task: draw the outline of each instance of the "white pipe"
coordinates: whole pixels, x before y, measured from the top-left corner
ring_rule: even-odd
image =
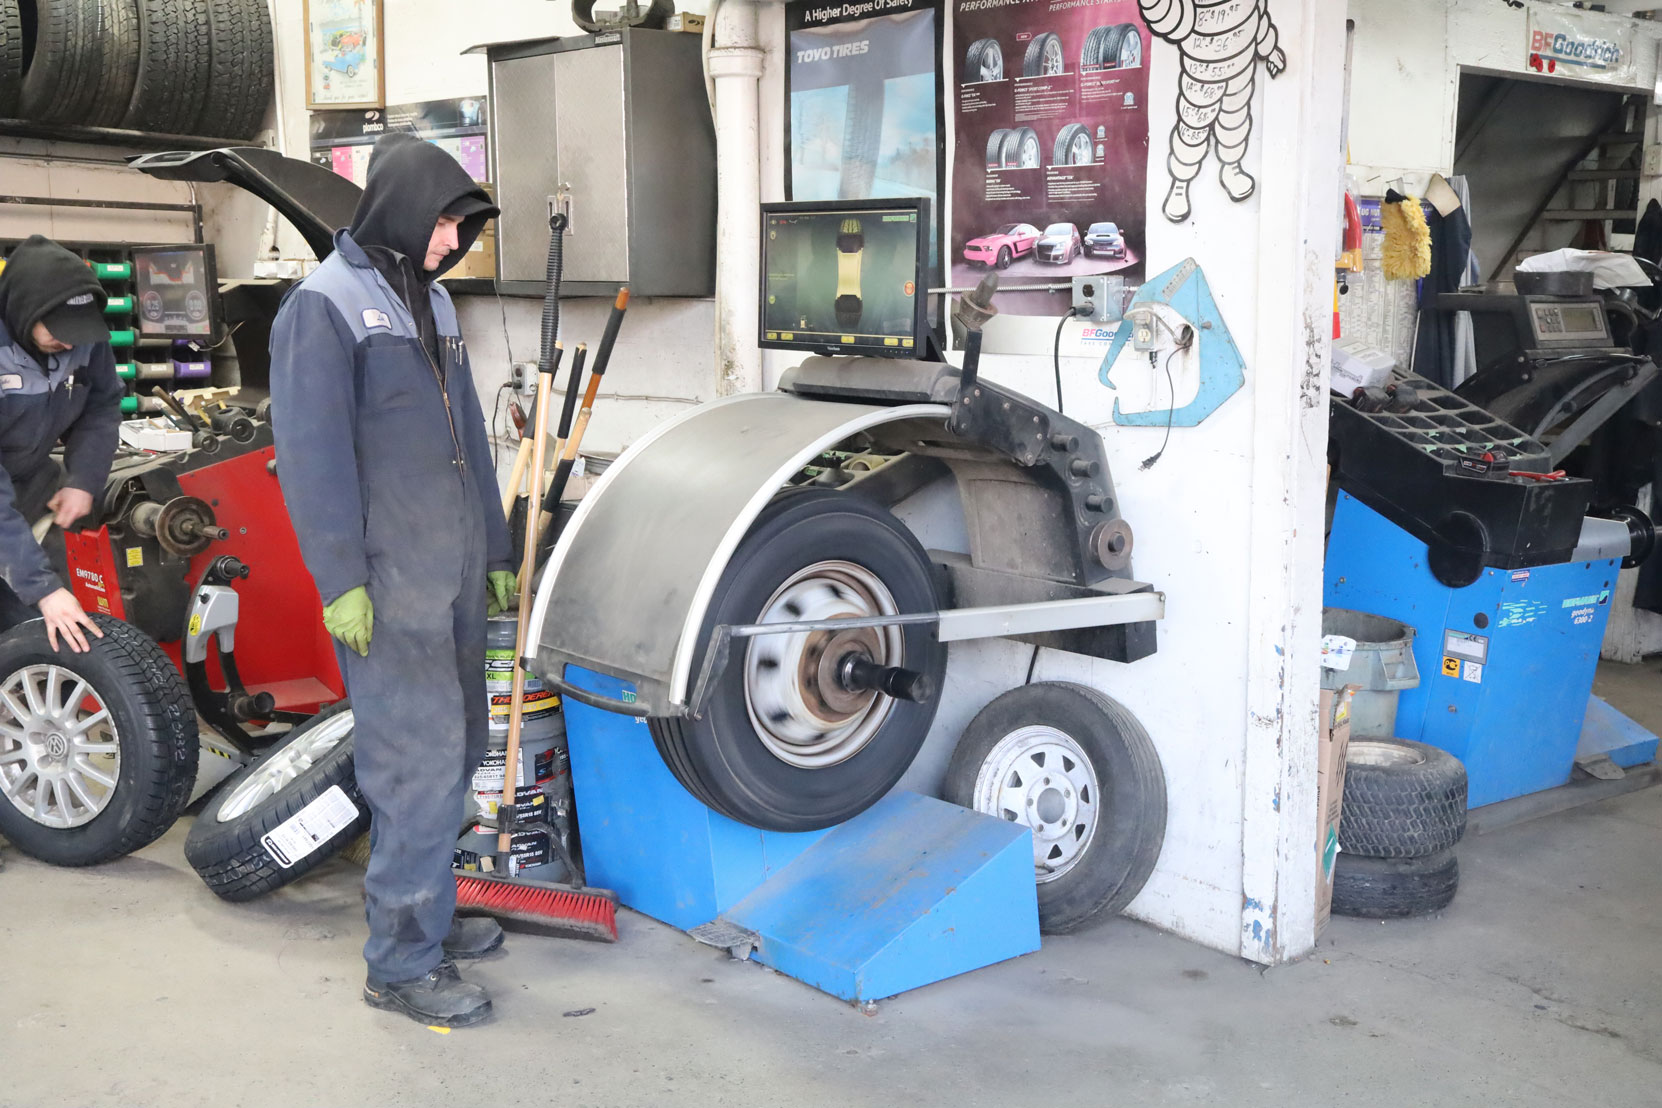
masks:
[[[715,87],[715,120],[718,189],[716,323],[718,393],[722,395],[763,391],[762,357],[758,346],[760,265],[760,161],[759,82],[764,68],[764,51],[760,44],[757,6],[750,0],[723,0],[714,15],[713,43],[707,65]]]

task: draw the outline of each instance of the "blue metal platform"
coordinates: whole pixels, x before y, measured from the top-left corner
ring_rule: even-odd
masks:
[[[842,826],[812,833],[777,833],[751,828],[714,812],[686,792],[661,760],[645,722],[568,700],[564,704],[576,806],[588,881],[617,892],[622,904],[686,931],[719,920],[753,934],[756,960],[852,1003],[875,1000],[1040,949],[1030,830],[928,797],[897,792]],[[568,666],[566,679],[592,692],[620,699],[631,690],[618,679]]]

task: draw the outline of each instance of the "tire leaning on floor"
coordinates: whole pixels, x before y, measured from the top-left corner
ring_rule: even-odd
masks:
[[[1425,744],[1404,739],[1352,739],[1348,748],[1338,840],[1341,852],[1377,858],[1412,858],[1426,856],[1455,846],[1463,836],[1467,819],[1467,776],[1463,764],[1450,753]]]
[[[87,636],[91,649],[84,654],[51,650],[42,619],[29,620],[0,635],[0,833],[21,851],[46,862],[66,866],[92,865],[125,855],[152,843],[172,825],[192,794],[200,749],[194,707],[178,671],[156,643],[132,626],[106,616],[93,616],[104,637]]]
[[[1166,823],[1166,784],[1159,757],[1146,731],[1126,708],[1092,688],[1071,683],[1041,682],[1013,689],[992,700],[970,723],[955,748],[946,773],[943,799],[1031,829],[1041,931],[1054,934],[1075,931],[1099,917],[1120,913],[1145,885],[1160,855]]]
[[[140,55],[133,93],[123,124],[127,128],[156,133],[186,133],[195,125],[211,78],[209,0],[139,0]]]
[[[90,113],[99,80],[105,17],[102,0],[34,0],[35,24],[32,55],[22,79],[20,111],[24,119],[40,122],[85,123]]]
[[[205,136],[250,139],[259,129],[272,98],[274,85],[273,34],[266,0],[210,0],[210,58],[211,76],[194,132]]]
[[[1427,856],[1412,858],[1376,858],[1340,853],[1336,859],[1331,909],[1337,915],[1375,919],[1414,917],[1432,913],[1449,906],[1456,893],[1460,876],[1455,851],[1443,850]]]
[[[265,754],[226,781],[209,800],[191,828],[185,844],[185,857],[214,894],[230,902],[245,902],[297,881],[350,844],[368,828],[371,814],[355,782],[352,754],[352,713],[347,701],[330,707],[294,729]]]

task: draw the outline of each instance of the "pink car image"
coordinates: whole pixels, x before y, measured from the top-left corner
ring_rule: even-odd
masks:
[[[1007,268],[1013,260],[1031,253],[1042,236],[1038,228],[1026,223],[1014,223],[1003,226],[993,233],[970,240],[965,247],[964,256],[967,261],[989,267]]]

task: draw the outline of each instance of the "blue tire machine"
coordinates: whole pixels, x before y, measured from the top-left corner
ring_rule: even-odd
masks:
[[[1646,514],[1626,505],[1592,508],[1598,489],[1592,481],[1566,475],[1559,466],[1658,376],[1656,365],[1613,344],[1600,299],[1470,292],[1443,296],[1439,308],[1473,312],[1482,370],[1455,394],[1413,375],[1397,374],[1387,388],[1332,402],[1331,454],[1338,497],[1329,532],[1323,603],[1396,618],[1413,627],[1421,686],[1401,694],[1396,736],[1444,748],[1466,763],[1473,808],[1567,784],[1578,761],[1602,777],[1655,759],[1658,738],[1590,694],[1620,569],[1644,560],[1655,541]]]

